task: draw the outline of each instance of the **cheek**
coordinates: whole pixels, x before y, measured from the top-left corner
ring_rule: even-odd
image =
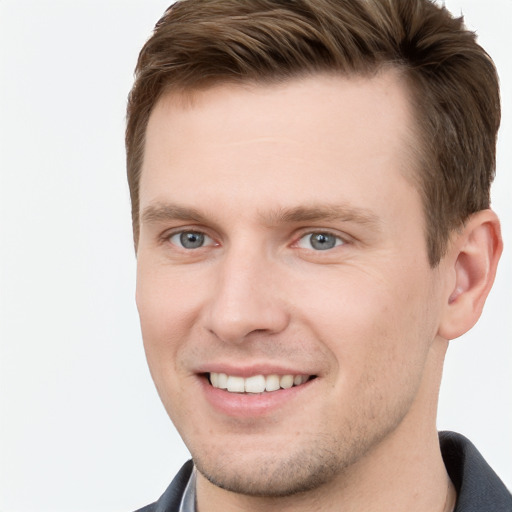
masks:
[[[186,400],[189,376],[180,370],[180,352],[185,345],[194,324],[194,316],[190,311],[194,309],[190,303],[194,296],[192,287],[188,286],[177,276],[170,277],[168,272],[158,272],[151,268],[148,272],[146,266],[139,263],[137,277],[136,301],[139,314],[144,347],[150,372],[160,398],[171,420],[179,423],[177,416],[182,411],[185,417],[192,414],[191,405]]]
[[[393,274],[383,271],[371,273],[353,268],[339,279],[323,280],[330,285],[322,287],[322,293],[307,294],[300,307],[316,335],[333,353],[343,376],[354,381],[387,379],[386,375],[396,372],[406,373],[415,371],[424,359],[435,333],[428,309],[429,300],[428,280],[414,279],[412,274]]]
[[[164,271],[156,265],[152,265],[140,258],[138,262],[136,297],[145,352],[151,374],[161,396],[166,387],[165,382],[171,380],[176,373],[177,355],[186,336],[187,331],[193,323],[190,312],[191,289],[177,276],[170,276],[168,271]]]
[[[143,331],[150,335],[152,343],[165,342],[169,337],[176,338],[183,334],[184,329],[192,325],[194,316],[200,307],[202,293],[200,283],[204,283],[204,279],[199,276],[189,272],[184,272],[177,268],[160,264],[156,262],[138,259],[137,277],[136,300]]]

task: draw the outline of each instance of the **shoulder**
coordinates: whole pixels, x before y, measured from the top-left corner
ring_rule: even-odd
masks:
[[[462,435],[452,432],[440,432],[439,436],[442,455],[448,473],[457,491],[457,504],[455,512],[483,512],[489,510],[496,512],[512,512],[512,496],[501,480],[470,441]]]
[[[193,463],[190,459],[182,467],[176,475],[169,486],[160,498],[154,503],[137,510],[136,512],[178,512],[183,494],[191,475],[193,467]]]

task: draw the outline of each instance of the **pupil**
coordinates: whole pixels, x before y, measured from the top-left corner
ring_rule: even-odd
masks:
[[[204,235],[200,233],[190,232],[185,232],[180,235],[180,242],[184,248],[193,249],[198,248],[202,246],[204,242]]]
[[[330,249],[334,247],[336,243],[336,238],[331,235],[323,233],[318,233],[311,235],[310,240],[312,247],[319,250],[325,250]]]

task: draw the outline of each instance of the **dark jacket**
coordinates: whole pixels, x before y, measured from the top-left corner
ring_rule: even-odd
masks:
[[[146,506],[135,512],[179,512],[179,508],[183,493],[190,477],[192,472],[193,466],[192,460],[188,460],[182,467],[164,493],[157,502]]]
[[[512,496],[503,483],[471,442],[462,435],[452,432],[440,432],[439,436],[442,455],[448,473],[457,491],[457,502],[454,512],[512,512]]]
[[[439,436],[442,454],[447,471],[457,491],[457,504],[454,512],[512,512],[512,496],[503,483],[471,442],[462,435],[452,432],[440,432]],[[192,471],[193,466],[192,461],[188,461],[181,469],[165,492],[158,501],[141,509],[136,512],[178,512],[182,496]]]

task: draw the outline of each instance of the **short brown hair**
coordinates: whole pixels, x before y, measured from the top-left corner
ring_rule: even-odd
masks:
[[[436,266],[445,252],[451,230],[462,226],[471,213],[490,207],[490,184],[495,174],[496,137],[500,121],[500,106],[498,77],[492,60],[477,43],[475,34],[466,29],[462,18],[454,18],[448,11],[429,0],[179,0],[164,13],[140,53],[135,72],[135,81],[128,100],[126,139],[128,180],[130,187],[135,245],[139,234],[139,183],[144,154],[145,134],[150,114],[158,99],[167,91],[192,91],[222,82],[245,82],[268,83],[315,73],[371,74],[388,65],[401,69],[410,87],[421,139],[419,143],[420,169],[416,182],[422,197],[426,221],[426,239],[430,265]]]

